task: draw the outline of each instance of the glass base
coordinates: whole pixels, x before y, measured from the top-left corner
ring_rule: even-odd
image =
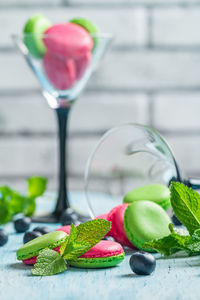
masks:
[[[43,215],[33,216],[32,218],[32,222],[35,223],[60,223],[58,217],[57,217],[52,213],[48,213],[50,214]],[[87,216],[85,216],[78,214],[77,213],[78,221],[78,222],[83,223],[88,221],[92,219]]]
[[[59,223],[59,221],[57,217],[51,213],[49,214],[43,215],[33,216],[32,218],[32,222],[35,223]]]

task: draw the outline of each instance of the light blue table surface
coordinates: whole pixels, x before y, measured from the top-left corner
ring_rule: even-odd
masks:
[[[116,267],[105,269],[98,269],[96,270],[72,268],[61,274],[47,277],[37,277],[31,276],[30,267],[24,265],[16,260],[16,251],[22,244],[23,234],[15,234],[12,224],[6,224],[5,229],[10,233],[8,243],[3,247],[0,248],[0,300],[47,300],[60,299],[95,300],[116,300],[120,299],[149,300],[180,300],[200,299],[200,257],[186,257],[168,259],[157,256],[157,266],[154,273],[150,276],[138,276],[133,273],[129,266],[129,259],[131,254],[127,254],[125,259],[121,264]],[[53,206],[53,201],[50,205],[47,200],[40,200],[40,209],[46,207],[48,202],[48,207]],[[60,224],[47,225],[54,229],[60,227]],[[31,224],[32,229],[39,224]]]

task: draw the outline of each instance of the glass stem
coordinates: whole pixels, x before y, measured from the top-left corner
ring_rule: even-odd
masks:
[[[55,210],[53,214],[59,219],[62,213],[65,209],[70,207],[69,200],[68,200],[67,179],[67,174],[66,157],[67,157],[66,153],[67,131],[67,127],[68,119],[70,108],[58,108],[56,110],[58,122],[58,128],[59,150],[59,186],[58,197],[56,206]]]

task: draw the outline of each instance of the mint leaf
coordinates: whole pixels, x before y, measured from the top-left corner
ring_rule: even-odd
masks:
[[[182,236],[178,234],[173,233],[161,239],[160,239],[152,241],[153,242],[148,242],[144,244],[143,248],[148,249],[153,249],[157,251],[166,256],[168,256],[172,254],[181,250],[186,250],[187,248],[187,242],[189,245],[190,240],[190,236]]]
[[[186,245],[186,249],[189,253],[190,254],[199,254],[200,252],[200,229],[199,229],[195,231],[192,236],[191,235],[190,241],[188,241]]]
[[[172,182],[171,186],[170,187],[171,198],[171,202],[174,212],[176,216],[182,223],[186,227],[190,234],[192,234],[195,230],[200,228],[200,195],[196,192],[184,185],[184,184],[176,182]]]
[[[68,238],[65,242],[61,247],[60,250],[60,254],[67,260],[73,259],[81,255],[80,254],[80,253],[84,253],[88,251],[88,247],[90,247],[90,244],[83,242],[81,243],[76,241],[78,235],[78,231],[76,227],[72,224],[71,227],[70,234]]]
[[[54,275],[62,272],[66,270],[67,269],[65,261],[59,254],[59,253],[53,250],[47,249],[43,249],[45,250],[40,251],[33,269],[31,271],[33,275],[41,276],[45,276]]]
[[[73,259],[80,256],[85,253],[87,252],[103,238],[110,229],[110,222],[107,221],[102,219],[95,219],[97,220],[92,220],[75,227],[72,225],[69,237],[60,250],[61,251],[61,255],[66,259]]]
[[[32,177],[27,180],[28,182],[28,190],[29,196],[34,198],[38,197],[42,195],[46,189],[47,181],[47,179],[42,177],[37,176],[33,176],[35,177]]]
[[[43,193],[46,187],[46,182],[48,181],[44,178],[40,177],[33,177],[29,179],[29,195],[23,195],[7,186],[0,186],[0,225],[10,221],[12,220],[12,218],[15,214],[22,213],[27,216],[31,216],[34,212],[36,207],[35,198]]]

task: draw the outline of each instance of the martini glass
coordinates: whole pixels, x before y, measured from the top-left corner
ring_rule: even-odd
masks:
[[[87,161],[85,172],[85,191],[91,218],[107,213],[114,207],[124,202],[123,198],[127,193],[136,188],[148,184],[161,184],[169,186],[172,181],[179,181],[194,189],[200,189],[200,178],[192,178],[184,177],[178,166],[174,155],[170,147],[164,138],[154,129],[147,126],[132,123],[120,125],[111,129],[103,135],[94,148]]]
[[[40,84],[42,93],[49,105],[55,112],[57,116],[58,124],[59,156],[59,183],[57,203],[54,211],[44,216],[33,217],[33,220],[37,222],[58,222],[64,211],[70,207],[67,184],[67,157],[66,153],[67,127],[68,119],[71,108],[85,87],[91,75],[100,63],[112,40],[112,35],[108,34],[100,34],[91,36],[96,42],[88,59],[82,60],[71,59],[68,66],[69,58],[64,55],[59,55],[59,57],[53,58],[53,63],[50,59],[45,66],[44,58],[45,54],[41,57],[35,57],[28,48],[25,41],[36,38],[41,40],[51,38],[51,35],[37,35],[28,34],[24,35],[13,35],[12,37],[15,44],[25,59],[31,70],[34,73]],[[79,216],[80,221],[84,220],[84,216]],[[58,62],[54,62],[54,58],[60,60]],[[67,64],[66,68],[62,68]]]

